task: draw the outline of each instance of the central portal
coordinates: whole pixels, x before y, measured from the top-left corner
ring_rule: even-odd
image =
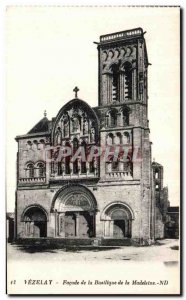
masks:
[[[67,238],[90,238],[95,236],[95,219],[96,207],[97,207],[95,199],[92,193],[86,188],[82,186],[78,185],[73,185],[65,188],[59,192],[56,199],[54,199],[53,206],[53,211],[55,212],[56,224],[56,236]]]

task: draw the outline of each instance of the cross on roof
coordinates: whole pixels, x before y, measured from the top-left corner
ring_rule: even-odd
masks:
[[[76,86],[73,90],[74,93],[75,91],[75,98],[78,98],[78,94],[79,88]]]

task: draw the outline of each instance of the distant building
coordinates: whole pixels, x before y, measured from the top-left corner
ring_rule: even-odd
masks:
[[[165,237],[168,238],[179,238],[179,207],[177,206],[168,207],[167,216],[167,220],[165,226]]]
[[[45,116],[27,134],[15,137],[18,144],[17,163],[16,220],[16,238],[50,237],[67,239],[69,238],[126,239],[142,244],[150,244],[157,238],[163,238],[167,207],[169,206],[167,188],[163,188],[163,167],[157,163],[151,163],[151,144],[149,136],[150,132],[148,118],[148,59],[144,31],[140,28],[102,36],[98,44],[99,78],[99,93],[98,106],[91,108],[85,101],[78,99],[78,88],[74,89],[75,97],[63,106],[55,117],[50,120]],[[110,151],[107,160],[95,153],[92,158],[90,152],[100,146],[103,151],[109,147]],[[73,159],[73,155],[81,147],[86,155],[85,160],[79,156]],[[60,150],[66,148],[71,150],[69,155],[59,157]],[[119,154],[116,159],[113,152],[119,146]]]
[[[167,187],[163,187],[163,166],[158,163],[154,161],[152,164],[153,178],[154,191],[155,203],[156,208],[155,209],[155,238],[157,239],[164,238],[165,226],[165,225],[167,218],[167,210],[170,205],[170,203],[168,200],[168,189]]]
[[[8,242],[12,242],[14,240],[15,234],[15,223],[14,225],[15,214],[13,213],[8,212],[6,215],[6,226],[7,240]]]

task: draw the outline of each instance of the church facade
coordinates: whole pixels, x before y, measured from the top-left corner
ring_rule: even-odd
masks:
[[[157,190],[160,189],[158,195],[163,195],[162,177],[162,169],[151,162],[151,144],[149,136],[148,107],[148,59],[144,31],[140,28],[114,33],[101,36],[98,45],[98,54],[99,68],[98,72],[99,90],[98,106],[91,108],[87,102],[78,98],[78,88],[74,88],[75,98],[66,103],[52,120],[48,120],[46,114],[27,134],[15,137],[18,144],[17,161],[17,183],[15,216],[16,238],[101,239],[127,239],[142,244],[151,244],[155,239],[164,236],[164,215],[157,199]],[[168,203],[167,197],[161,196],[162,203]]]

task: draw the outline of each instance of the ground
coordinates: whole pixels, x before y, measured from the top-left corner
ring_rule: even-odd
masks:
[[[31,252],[27,249],[20,248],[20,246],[8,244],[7,247],[7,254],[8,260],[29,260],[31,259],[41,261],[39,260],[44,260],[45,262],[50,261],[66,262],[71,261],[96,261],[104,261],[108,260],[117,261],[154,261],[163,262],[166,264],[176,264],[179,260],[179,241],[174,239],[165,239],[163,240],[157,241],[155,245],[140,247],[128,246],[110,247],[92,248],[91,250],[85,247],[76,249],[77,248],[65,249],[46,249],[43,251],[35,251]]]

